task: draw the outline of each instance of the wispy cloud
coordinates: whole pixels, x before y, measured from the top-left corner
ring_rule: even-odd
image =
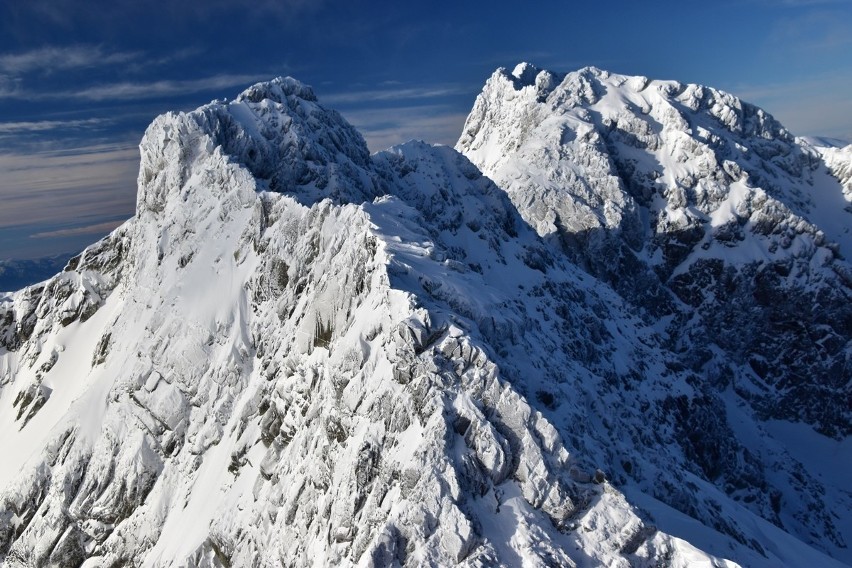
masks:
[[[852,43],[852,15],[848,11],[833,9],[832,4],[814,4],[815,8],[799,13],[791,14],[773,23],[768,36],[769,48],[778,51],[782,54],[792,56],[807,63],[812,63],[811,58],[819,54],[835,57],[837,50]],[[848,0],[847,4],[852,4],[852,0]],[[812,4],[800,4],[805,7]]]
[[[20,89],[20,81],[13,77],[4,74],[0,74],[0,98],[8,98],[14,96]]]
[[[39,239],[82,236],[83,235],[102,234],[111,231],[123,223],[125,220],[115,220],[66,229],[61,229],[49,231],[38,232],[30,235],[29,238]]]
[[[366,109],[343,111],[343,116],[357,128],[365,138],[371,151],[378,151],[414,139],[418,139],[437,144],[454,145],[459,137],[467,115],[452,107],[443,105],[427,105],[396,108],[391,111],[380,109]]]
[[[840,72],[835,74],[829,74],[806,78],[798,78],[792,81],[758,85],[742,84],[736,85],[731,92],[741,98],[753,102],[759,99],[779,99],[800,98],[804,96],[817,96],[827,93],[836,93],[840,96],[849,99],[848,94],[852,88],[852,77],[847,73]]]
[[[10,135],[43,132],[62,129],[77,129],[98,126],[103,126],[110,123],[110,120],[101,118],[89,118],[91,119],[68,120],[54,120],[32,121],[10,122],[0,122],[0,135]]]
[[[89,87],[77,90],[67,91],[43,95],[52,98],[70,98],[94,101],[111,100],[138,100],[197,93],[203,91],[216,90],[241,85],[247,85],[264,78],[257,75],[237,74],[222,74],[204,78],[184,80],[162,80],[150,82],[120,82]]]
[[[22,46],[33,41],[33,37],[64,37],[70,34],[74,37],[117,35],[129,28],[151,29],[151,35],[155,38],[165,30],[181,33],[186,37],[198,33],[198,28],[225,20],[231,22],[253,21],[262,25],[274,25],[276,29],[293,27],[305,22],[302,16],[314,13],[326,3],[321,0],[255,0],[250,3],[232,0],[195,0],[180,2],[157,0],[89,0],[83,9],[79,0],[33,0],[19,1],[12,0],[0,3],[0,31],[5,32],[5,37],[17,39]]]
[[[32,91],[20,88],[10,88],[4,89],[2,79],[0,79],[0,98],[10,98],[35,100],[56,99],[71,99],[87,101],[100,101],[141,100],[184,95],[208,91],[213,91],[236,86],[245,86],[268,77],[267,75],[232,74],[221,74],[197,79],[175,80],[165,80],[132,82],[128,81],[109,83],[75,89],[47,91]]]
[[[67,223],[69,219],[86,222],[97,223],[123,216],[128,217],[133,213],[136,193],[135,182],[139,159],[136,145],[116,144],[26,154],[0,153],[0,192],[4,203],[0,210],[0,229],[23,225],[39,225],[46,228]]]
[[[157,57],[152,59],[147,57],[145,59],[133,62],[132,69],[137,70],[145,68],[165,66],[176,62],[180,62],[204,54],[204,49],[197,47],[188,47],[171,52],[164,56]]]
[[[400,88],[378,89],[332,93],[320,96],[321,102],[328,104],[340,104],[367,103],[379,101],[402,101],[418,99],[429,99],[466,94],[471,90],[457,85],[447,85],[445,86],[434,86],[419,88]]]
[[[126,63],[143,57],[140,52],[109,52],[98,46],[79,45],[75,46],[50,46],[18,53],[0,55],[0,70],[7,73],[20,74],[36,71],[48,72],[53,71],[85,68]]]
[[[823,136],[832,136],[845,139],[852,139],[852,96],[852,73],[840,71],[835,73],[806,78],[799,78],[793,81],[768,85],[738,85],[728,90],[745,100],[760,106],[775,116],[787,128],[796,135]]]

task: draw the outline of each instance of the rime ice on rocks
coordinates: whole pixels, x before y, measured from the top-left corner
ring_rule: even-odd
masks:
[[[850,507],[840,476],[806,457],[801,440],[821,457],[837,450],[834,441],[766,412],[727,382],[722,362],[733,350],[711,343],[703,366],[684,364],[704,329],[702,305],[680,301],[670,281],[689,256],[657,275],[671,258],[648,247],[647,214],[663,202],[652,183],[646,206],[629,190],[605,133],[616,139],[614,150],[698,151],[703,126],[668,140],[650,120],[657,100],[633,101],[614,120],[593,107],[623,89],[625,100],[650,88],[704,108],[716,94],[668,94],[656,83],[588,70],[562,77],[526,66],[493,77],[474,109],[459,146],[475,163],[450,148],[411,143],[370,156],[360,135],[337,114],[320,105],[310,88],[288,77],[252,86],[231,103],[214,102],[195,111],[158,117],[142,139],[137,215],[46,282],[0,297],[0,558],[7,566],[66,565],[290,566],[294,565],[641,566],[706,564],[766,566],[807,562],[826,566],[843,555]],[[709,177],[739,176],[740,185],[701,181],[715,207],[673,206],[671,223],[690,213],[710,227],[722,226],[760,196],[729,149],[729,164],[706,161]],[[673,307],[658,321],[648,316],[653,306],[628,293],[592,260],[595,243],[622,242],[633,249],[640,275],[653,273]],[[843,267],[835,235],[822,235],[804,194],[799,204],[749,209],[769,216],[795,214],[789,250],[813,243],[809,266]],[[821,171],[821,154],[803,144],[792,165]],[[693,263],[714,258],[720,238],[708,229]],[[738,102],[727,98],[708,110],[735,125]],[[665,325],[685,313],[696,315],[681,337]],[[790,145],[795,143],[769,118],[758,113],[766,131]],[[849,170],[836,151],[826,162],[835,174]],[[647,180],[647,160],[635,158],[636,180]],[[763,188],[763,204],[786,197]],[[790,414],[822,428],[816,416]],[[833,434],[848,433],[841,419]]]

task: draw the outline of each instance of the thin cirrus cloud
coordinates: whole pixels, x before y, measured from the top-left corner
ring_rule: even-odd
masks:
[[[187,48],[154,59],[139,51],[108,51],[99,46],[77,45],[73,46],[50,46],[19,53],[0,55],[0,99],[39,100],[54,100],[63,99],[86,102],[142,100],[185,95],[250,83],[263,78],[257,75],[220,73],[212,76],[191,79],[136,81],[116,81],[99,84],[83,84],[74,88],[36,89],[32,87],[34,74],[49,74],[60,71],[73,71],[122,65],[123,69],[138,72],[146,68],[163,66],[193,57],[199,53],[199,49]],[[39,128],[38,124],[31,123],[13,127],[22,130],[32,131]],[[45,122],[41,126],[46,130],[59,126]]]
[[[396,108],[391,111],[384,109],[355,109],[341,112],[341,114],[361,132],[371,151],[379,151],[394,145],[417,139],[438,144],[453,145],[460,136],[467,114],[446,105],[426,105]]]
[[[8,75],[0,74],[0,98],[8,98],[14,96],[20,89],[20,81],[17,79]]]
[[[344,104],[361,103],[377,101],[386,101],[420,99],[427,99],[459,95],[467,93],[471,90],[453,85],[422,88],[381,89],[332,93],[320,97],[323,103],[332,104]]]
[[[36,152],[28,155],[8,153],[0,154],[0,192],[3,196],[3,206],[0,210],[0,229],[18,226],[24,219],[28,225],[43,227],[32,232],[38,232],[71,219],[88,220],[94,224],[121,216],[128,217],[133,214],[136,192],[134,183],[139,162],[138,147],[128,144],[94,145],[93,146],[68,150]]]
[[[334,107],[362,133],[371,151],[378,151],[414,139],[424,140],[431,143],[451,145],[458,139],[469,108],[466,103],[461,104],[461,99],[466,96],[473,98],[477,89],[454,84],[400,88],[389,82],[386,88],[319,94],[320,103]],[[393,108],[377,108],[376,103],[385,103]]]
[[[113,220],[79,227],[39,232],[29,235],[29,238],[36,239],[59,238],[108,233],[126,221],[123,220]]]
[[[141,52],[108,52],[99,46],[77,45],[79,46],[48,46],[20,53],[6,54],[0,56],[0,71],[13,74],[22,74],[40,71],[48,72],[53,71],[89,68],[126,63],[142,58]]]
[[[243,74],[220,74],[199,79],[177,80],[160,80],[148,82],[118,82],[92,86],[78,89],[38,93],[30,93],[19,90],[8,95],[22,98],[41,99],[73,99],[91,101],[110,101],[151,99],[163,97],[177,96],[230,87],[237,85],[248,85],[263,78],[263,76]]]
[[[767,85],[739,85],[730,90],[741,98],[758,105],[768,111],[795,135],[822,136],[836,137],[845,140],[852,141],[852,100],[847,94],[852,91],[852,76],[841,73],[833,73],[782,83]],[[807,105],[802,105],[803,98],[811,102]]]
[[[814,63],[811,59],[817,52],[822,52],[828,55],[836,53],[837,49],[852,44],[852,15],[829,9],[827,4],[825,9],[812,11],[806,14],[785,17],[775,22],[770,29],[768,36],[769,46],[773,49],[779,50],[782,56],[797,56],[809,63]]]
[[[45,132],[63,129],[81,129],[108,125],[113,121],[101,118],[89,118],[91,119],[69,120],[54,120],[32,121],[6,122],[0,122],[0,135],[10,135]]]

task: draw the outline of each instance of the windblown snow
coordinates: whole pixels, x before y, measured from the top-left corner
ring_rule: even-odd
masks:
[[[234,100],[157,118],[142,139],[136,215],[45,282],[0,297],[0,560],[5,566],[841,566],[851,562],[852,493],[843,471],[849,455],[852,318],[850,208],[850,150],[795,139],[767,114],[720,91],[586,69],[563,76],[522,63],[513,73],[498,69],[478,98],[456,150],[414,141],[371,156],[360,134],[302,84],[288,77],[254,85]]]

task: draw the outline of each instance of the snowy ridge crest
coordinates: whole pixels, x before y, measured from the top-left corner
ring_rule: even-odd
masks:
[[[852,432],[852,417],[847,406],[851,373],[852,336],[847,325],[852,292],[847,250],[852,250],[852,210],[848,188],[848,157],[841,148],[821,149],[794,137],[766,112],[714,88],[619,75],[588,67],[562,76],[521,63],[511,74],[503,68],[494,73],[477,99],[456,147],[506,191],[526,221],[543,237],[594,276],[610,283],[624,300],[642,311],[646,320],[671,338],[683,364],[703,378],[702,396],[691,403],[687,415],[722,407],[744,409],[756,418],[804,422],[841,442]],[[752,509],[808,540],[808,512],[773,511],[752,502]],[[822,520],[829,548],[845,554],[850,529],[849,520]],[[766,456],[767,449],[753,442],[749,433],[731,447],[733,451]],[[724,481],[716,456],[701,467],[731,492],[740,482]]]
[[[194,112],[158,118],[143,139],[138,215],[44,286],[28,289],[4,303],[4,330],[14,338],[2,353],[2,439],[10,459],[3,461],[0,548],[6,566],[140,563],[202,566],[272,564],[448,565],[507,564],[544,558],[572,566],[571,552],[580,549],[604,562],[623,557],[641,563],[662,555],[700,554],[688,545],[649,527],[621,495],[583,461],[572,459],[555,427],[504,379],[485,336],[514,351],[524,329],[541,335],[513,297],[519,282],[542,284],[546,270],[569,291],[576,276],[570,267],[553,264],[536,235],[524,227],[507,198],[463,157],[450,149],[411,144],[370,160],[350,126],[312,101],[281,92],[255,102],[213,103]],[[376,183],[392,189],[385,197],[350,203]],[[574,532],[581,523],[602,527],[599,532]],[[104,292],[81,305],[95,284]],[[41,448],[31,458],[22,445]],[[480,295],[490,281],[504,283]]]
[[[673,296],[652,307],[597,273],[590,250],[609,263],[625,250],[645,262],[648,199],[626,185],[621,161],[609,154],[628,143],[606,136],[628,123],[638,144],[667,151],[665,133],[585,107],[607,101],[620,78],[592,68],[563,76],[525,66],[493,76],[481,99],[499,87],[505,104],[478,100],[465,129],[472,150],[467,157],[449,148],[410,143],[370,157],[362,138],[340,115],[321,106],[309,88],[288,77],[253,86],[231,103],[215,102],[189,113],[162,115],[142,140],[137,216],[71,262],[61,276],[0,299],[0,558],[7,565],[359,566],[672,565],[696,564],[770,566],[801,560],[831,567],[844,552],[850,500],[834,477],[817,477],[780,427],[774,429],[739,398],[744,378],[725,345],[707,347],[693,326],[682,337],[644,316],[658,308],[663,324],[688,322]],[[677,247],[657,261],[616,268],[667,285],[657,272]],[[482,175],[479,160],[511,168]],[[707,158],[709,181],[727,179]],[[678,133],[684,151],[695,148]]]
[[[248,88],[239,95],[236,100],[239,102],[259,103],[265,100],[269,100],[281,104],[287,103],[288,97],[294,97],[311,102],[317,102],[317,99],[311,87],[300,82],[288,76],[289,77],[279,77],[269,81],[264,82],[260,82]]]
[[[142,160],[139,177],[140,190],[137,209],[161,210],[166,199],[165,188],[183,186],[187,172],[175,168],[194,155],[205,156],[217,152],[245,168],[256,181],[257,189],[291,194],[306,204],[328,197],[338,202],[361,202],[381,193],[371,171],[369,152],[362,136],[337,113],[318,104],[311,88],[291,78],[280,78],[252,86],[231,103],[214,102],[189,113],[161,115],[148,129],[140,145]]]

